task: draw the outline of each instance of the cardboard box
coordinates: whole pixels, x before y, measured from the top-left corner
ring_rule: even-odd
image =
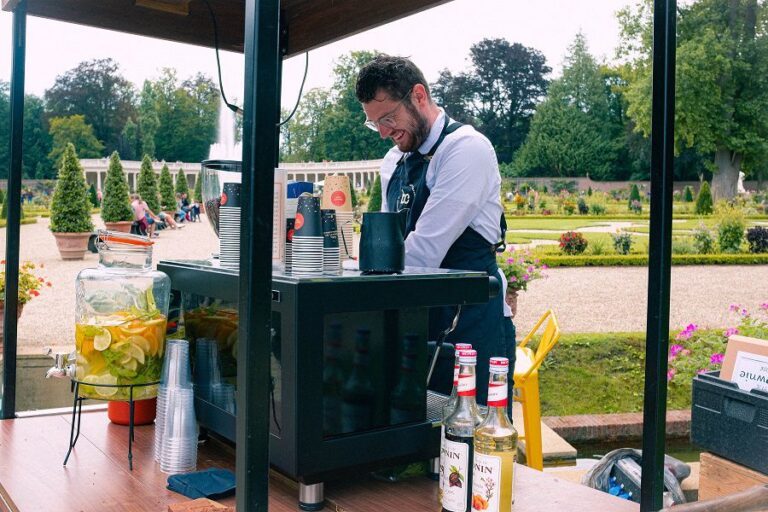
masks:
[[[734,382],[744,391],[749,391],[756,389],[768,392],[768,341],[739,335],[734,335],[729,338],[720,374],[720,378]]]
[[[223,505],[219,503],[206,498],[199,498],[194,500],[175,503],[168,506],[168,512],[234,512],[236,508]]]

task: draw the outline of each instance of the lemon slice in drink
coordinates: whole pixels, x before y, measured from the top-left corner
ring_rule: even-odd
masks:
[[[145,354],[143,350],[138,346],[132,343],[128,343],[123,347],[123,351],[128,355],[137,360],[139,364],[145,364]]]
[[[99,385],[117,385],[117,378],[109,373],[105,373],[97,375],[86,375],[81,382],[94,385],[93,387],[97,394],[103,397],[107,397],[114,396],[119,389],[115,387],[100,387]]]
[[[145,354],[150,352],[150,343],[148,339],[142,336],[134,335],[127,338],[126,342],[138,346]]]
[[[106,349],[110,346],[112,338],[110,332],[106,329],[102,328],[100,332],[94,336],[93,340],[94,346],[96,350],[102,351]]]

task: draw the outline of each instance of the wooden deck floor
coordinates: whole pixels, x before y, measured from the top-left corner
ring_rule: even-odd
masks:
[[[62,512],[77,511],[164,512],[169,504],[185,500],[184,496],[165,490],[167,476],[161,472],[152,455],[154,426],[137,427],[134,446],[134,470],[129,472],[127,462],[127,428],[111,424],[103,412],[83,412],[81,435],[66,468],[62,466],[70,431],[69,415],[39,416],[0,421],[0,510],[31,512],[43,511]],[[327,509],[339,512],[379,512],[383,511],[436,512],[436,483],[423,477],[393,484],[362,477],[353,481],[333,482],[326,485]],[[516,512],[630,511],[639,510],[635,504],[520,466],[516,478]],[[199,448],[198,468],[219,467],[234,469],[234,449],[212,439]],[[292,483],[283,478],[272,477],[270,487],[269,510],[278,512],[297,511],[297,490]],[[234,504],[233,497],[222,503]]]

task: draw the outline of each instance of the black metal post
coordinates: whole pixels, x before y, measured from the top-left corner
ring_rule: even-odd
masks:
[[[21,0],[13,13],[12,56],[12,74],[10,88],[10,104],[11,108],[10,123],[10,166],[8,170],[8,185],[7,196],[8,206],[6,232],[6,287],[3,323],[4,335],[3,362],[3,386],[0,398],[0,419],[9,419],[15,417],[16,409],[16,377],[18,294],[21,202],[22,156],[26,33],[26,0]]]
[[[654,511],[662,508],[663,480],[666,416],[669,320],[672,229],[672,212],[674,140],[676,27],[676,0],[654,0],[654,15],[652,118],[651,191],[648,294],[644,403],[641,511]]]
[[[268,510],[270,344],[271,300],[271,270],[274,175],[279,112],[277,84],[279,62],[279,0],[247,0],[245,7],[245,80],[243,138],[242,213],[240,263],[238,373],[238,412],[236,422],[236,451],[237,509],[252,512],[264,512]]]

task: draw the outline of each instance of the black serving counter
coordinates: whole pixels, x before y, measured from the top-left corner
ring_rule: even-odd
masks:
[[[379,468],[398,463],[429,459],[438,455],[441,401],[426,392],[428,312],[434,306],[482,303],[497,292],[497,282],[482,272],[411,268],[399,275],[362,275],[357,271],[344,271],[340,276],[294,277],[274,267],[272,281],[272,341],[271,354],[272,404],[270,461],[273,466],[307,486],[354,472]],[[157,268],[170,276],[176,300],[180,303],[177,335],[195,343],[200,338],[216,339],[220,357],[213,365],[192,355],[199,425],[234,442],[236,407],[210,391],[236,383],[238,287],[238,271],[225,269],[215,261],[161,261]]]

